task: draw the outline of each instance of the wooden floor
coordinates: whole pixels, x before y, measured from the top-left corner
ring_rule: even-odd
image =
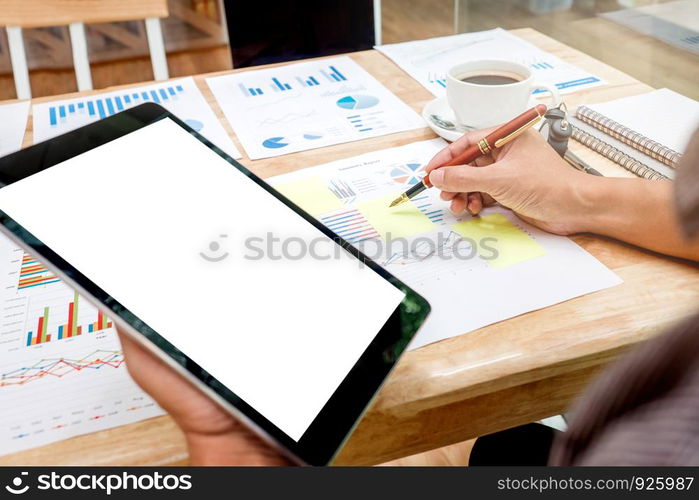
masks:
[[[460,0],[461,7],[458,24],[459,31],[476,31],[501,26],[505,28],[531,27],[607,63],[656,88],[667,87],[699,100],[699,56],[676,48],[595,16],[583,2],[576,2],[572,9],[542,16],[533,14],[523,7],[523,3],[510,0]],[[382,0],[384,44],[454,34],[454,0]],[[212,49],[169,54],[168,61],[171,77],[229,69],[232,65],[228,48],[223,46]],[[143,58],[92,65],[94,88],[151,80],[152,74],[149,58]],[[77,91],[72,67],[61,70],[33,71],[30,76],[34,95],[38,97]],[[15,98],[14,85],[11,74],[0,75],[0,100]],[[593,3],[596,10],[612,10],[620,8],[616,0],[601,0]]]

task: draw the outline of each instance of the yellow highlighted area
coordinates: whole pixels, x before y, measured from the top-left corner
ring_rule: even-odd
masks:
[[[272,186],[290,199],[304,210],[314,216],[342,208],[344,207],[343,203],[330,191],[322,178],[318,177],[310,177],[282,184]]]
[[[385,239],[389,232],[392,239],[408,237],[417,234],[432,231],[435,225],[411,202],[404,203],[395,207],[389,208],[389,204],[395,199],[396,195],[389,195],[359,204],[357,208],[381,236]]]
[[[547,251],[538,242],[511,222],[503,214],[492,214],[456,224],[452,229],[465,238],[470,238],[476,242],[479,255],[487,261],[490,266],[497,269],[501,269],[545,255]],[[492,238],[492,240],[483,241],[484,238]]]

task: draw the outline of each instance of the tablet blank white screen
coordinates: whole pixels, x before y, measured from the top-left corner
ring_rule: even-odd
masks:
[[[270,233],[281,242],[273,248],[276,257],[285,238],[296,237],[308,243],[317,238],[316,251],[331,254],[335,243],[169,119],[165,119],[1,189],[0,208],[291,437],[299,439],[403,298],[403,293],[343,251],[326,261],[305,256],[299,260],[263,258],[251,261],[250,238],[266,238]],[[286,248],[293,255],[300,254],[298,240]],[[208,262],[200,254],[217,257],[230,254],[219,262]],[[213,240],[222,245],[215,253],[208,246]],[[254,246],[267,250],[257,239]]]

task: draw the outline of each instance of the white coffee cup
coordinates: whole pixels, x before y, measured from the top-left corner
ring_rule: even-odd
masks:
[[[504,123],[528,109],[531,92],[541,88],[550,92],[555,107],[560,103],[560,96],[555,86],[534,81],[532,72],[527,66],[506,60],[478,60],[455,65],[447,72],[447,98],[459,124],[479,129],[490,127]],[[462,81],[464,79],[483,75],[496,75],[514,79],[513,83],[495,84],[487,84]]]

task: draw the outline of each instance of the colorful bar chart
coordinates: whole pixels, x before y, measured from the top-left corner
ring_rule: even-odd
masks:
[[[82,334],[82,327],[77,325],[78,321],[78,315],[79,295],[75,291],[73,301],[69,304],[68,319],[67,323],[58,327],[58,339],[68,338]]]
[[[28,332],[27,341],[27,346],[33,345],[37,345],[51,341],[51,335],[47,334],[47,328],[49,317],[49,308],[45,306],[43,314],[38,320],[38,324],[36,330]]]
[[[100,311],[97,312],[97,320],[83,325],[79,325],[79,307],[80,297],[77,292],[73,292],[73,300],[68,304],[68,308],[66,322],[59,325],[56,329],[56,340],[60,340],[80,336],[86,327],[88,333],[95,333],[112,327],[113,323]],[[38,319],[36,329],[31,330],[27,334],[26,346],[32,346],[37,345],[51,341],[54,335],[48,333],[48,328],[49,316],[56,318],[51,312],[51,307],[43,307],[43,313]],[[65,312],[65,304],[59,307]]]
[[[106,329],[112,327],[112,322],[108,321],[107,317],[103,315],[100,310],[98,313],[98,320],[88,325],[88,332],[94,332]]]
[[[25,253],[23,256],[20,271],[18,290],[21,290],[60,282],[60,279],[58,278],[41,264],[32,256]]]
[[[350,243],[355,244],[378,236],[377,232],[363,215],[356,209],[342,210],[320,218],[321,223],[341,237]]]
[[[74,104],[53,106],[49,108],[49,125],[55,127],[62,123],[66,123],[74,116],[87,114],[91,117],[103,119],[133,106],[147,102],[153,102],[159,104],[178,99],[179,94],[184,93],[183,85],[170,85],[148,91],[141,92],[125,91],[112,97],[87,98]]]

